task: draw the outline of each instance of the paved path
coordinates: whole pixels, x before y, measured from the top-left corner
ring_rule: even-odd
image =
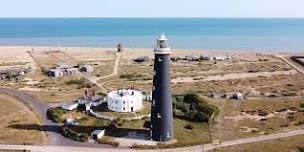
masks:
[[[304,76],[304,70],[296,65],[296,64],[286,58],[288,57],[286,56],[281,55],[277,55],[275,56],[281,59],[292,67],[301,74],[303,74]]]
[[[77,142],[64,137],[60,134],[61,130],[61,127],[56,123],[48,119],[46,114],[49,107],[48,104],[33,97],[29,95],[22,91],[14,90],[16,89],[2,88],[0,86],[0,92],[9,94],[18,98],[25,102],[27,104],[29,104],[35,108],[38,113],[43,121],[43,125],[41,126],[41,130],[43,131],[47,131],[47,133],[49,137],[49,145],[63,146],[84,147],[110,147],[112,146],[101,144],[85,143],[81,142]]]
[[[220,148],[230,146],[260,142],[268,140],[272,140],[282,138],[290,137],[300,135],[304,135],[304,128],[303,130],[299,130],[283,133],[273,134],[247,138],[240,139],[227,141],[223,141],[220,145],[219,143],[201,145],[188,147],[180,148],[167,149],[163,149],[160,151],[166,152],[201,152],[213,150],[217,148]],[[30,150],[34,152],[38,151],[41,152],[57,152],[61,151],[68,152],[96,152],[100,151],[117,152],[128,152],[132,151],[145,152],[156,152],[161,150],[157,149],[147,150],[140,150],[122,149],[118,149],[102,148],[104,149],[89,147],[84,147],[62,146],[35,146],[13,145],[1,145],[0,143],[0,149],[25,149]]]

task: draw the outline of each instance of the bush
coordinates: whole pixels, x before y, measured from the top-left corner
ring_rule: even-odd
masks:
[[[63,136],[73,140],[76,141],[86,142],[88,140],[89,136],[87,133],[78,133],[75,131],[66,126],[62,126],[62,134]]]
[[[197,103],[197,104],[201,102],[201,98],[196,94],[192,93],[189,93],[185,95],[183,101],[185,103]]]
[[[195,128],[191,125],[189,124],[184,127],[189,130],[191,130]]]
[[[298,150],[298,152],[304,152],[304,147],[299,147]]]
[[[300,108],[304,108],[304,102],[302,103],[300,103]]]
[[[181,119],[184,119],[189,121],[202,122],[208,122],[211,116],[215,113],[215,114],[218,113],[219,109],[216,106],[208,104],[207,100],[203,98],[196,94],[190,93],[184,96],[183,100],[180,100],[179,96],[175,96],[175,100],[173,100],[174,112],[173,110],[174,117]]]
[[[269,114],[268,111],[264,110],[259,110],[258,113],[259,116],[267,116]]]
[[[65,121],[61,119],[61,117],[64,113],[65,115],[65,111],[60,108],[49,108],[47,111],[47,118],[53,121],[54,122],[59,123]]]
[[[85,86],[85,80],[83,79],[79,79],[81,80],[71,80],[64,83],[67,85],[76,85]]]

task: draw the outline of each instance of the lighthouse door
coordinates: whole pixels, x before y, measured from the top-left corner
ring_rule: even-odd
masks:
[[[131,112],[133,112],[134,111],[132,106],[131,108]]]

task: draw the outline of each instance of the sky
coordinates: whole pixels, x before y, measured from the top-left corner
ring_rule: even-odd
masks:
[[[244,17],[273,18],[304,17],[304,0],[1,0],[0,11],[0,17]]]

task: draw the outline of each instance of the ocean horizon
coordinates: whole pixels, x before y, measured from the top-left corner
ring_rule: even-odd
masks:
[[[9,46],[56,46],[59,44],[66,47],[72,46],[79,47],[115,47],[120,41],[125,47],[132,48],[149,48],[154,47],[154,39],[161,33],[165,33],[170,40],[170,44],[173,48],[184,49],[204,49],[237,50],[253,50],[259,52],[267,51],[282,52],[304,52],[304,18],[0,18],[0,45]]]

